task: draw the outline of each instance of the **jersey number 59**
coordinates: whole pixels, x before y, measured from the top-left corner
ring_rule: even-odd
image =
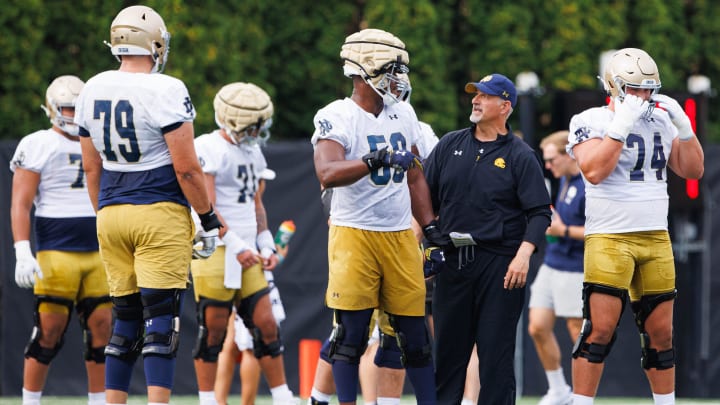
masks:
[[[391,177],[393,182],[401,184],[405,175],[405,171],[382,167],[371,171],[370,176],[372,183],[379,186],[383,186],[389,184]],[[388,144],[384,135],[369,135],[367,136],[370,152],[374,152],[387,146]],[[389,145],[391,150],[406,150],[406,139],[401,133],[395,132],[390,135],[390,140]],[[391,169],[393,173],[391,174]]]

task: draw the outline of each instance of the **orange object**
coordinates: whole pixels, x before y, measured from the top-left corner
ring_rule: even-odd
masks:
[[[299,383],[300,397],[305,399],[310,398],[319,356],[322,345],[321,340],[313,339],[301,339],[299,343]]]

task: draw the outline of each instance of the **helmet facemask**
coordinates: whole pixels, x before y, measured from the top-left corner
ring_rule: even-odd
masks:
[[[405,101],[409,97],[409,93],[411,89],[408,81],[403,79],[400,75],[406,75],[409,71],[408,66],[402,63],[398,55],[398,61],[394,62],[389,62],[379,69],[374,77],[366,78],[366,82],[372,86],[376,93],[380,95],[387,106],[401,101]]]
[[[234,145],[257,145],[264,146],[270,138],[271,134],[269,130],[273,123],[272,118],[270,118],[264,121],[258,118],[258,122],[239,130],[234,130],[228,127],[223,126],[216,115],[216,123],[219,128],[223,129]]]

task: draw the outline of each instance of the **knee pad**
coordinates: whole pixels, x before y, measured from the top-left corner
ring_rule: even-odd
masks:
[[[617,332],[615,331],[609,343],[605,344],[589,343],[586,341],[592,330],[592,322],[590,318],[590,295],[595,292],[617,297],[622,300],[621,315],[624,310],[626,301],[627,291],[617,288],[590,283],[584,283],[582,294],[584,304],[583,309],[584,318],[580,334],[573,348],[572,355],[573,358],[583,357],[592,363],[603,363],[610,351],[617,337]]]
[[[112,356],[126,362],[134,362],[141,351],[143,330],[142,324],[143,316],[143,308],[141,298],[139,293],[135,293],[129,295],[111,298],[113,305],[113,315],[115,322],[113,333],[108,344],[105,349],[104,354],[107,356]]]
[[[178,289],[147,289],[143,288],[140,293],[143,306],[143,318],[146,324],[146,333],[143,341],[142,356],[156,356],[168,358],[174,358],[178,349],[180,324],[179,314],[184,290]]]
[[[378,348],[373,362],[379,367],[384,367],[392,369],[404,369],[403,365],[401,361],[401,351],[398,345],[396,337],[391,336],[381,332]]]
[[[49,365],[52,360],[57,354],[64,344],[64,335],[68,325],[73,306],[73,301],[68,299],[57,297],[42,295],[37,295],[35,298],[35,303],[33,316],[34,320],[34,324],[31,336],[25,348],[24,352],[25,358],[33,358],[42,364]],[[42,347],[39,342],[42,336],[42,329],[40,323],[40,317],[39,308],[42,303],[51,303],[68,307],[68,321],[61,336],[55,346],[51,348]]]
[[[639,331],[642,351],[641,364],[644,369],[655,368],[659,370],[669,369],[675,366],[674,345],[668,350],[660,351],[650,347],[650,339],[645,329],[645,322],[654,309],[663,302],[675,299],[678,291],[674,291],[666,293],[652,295],[642,296],[640,300],[631,303],[636,325]]]
[[[196,313],[198,325],[198,336],[192,354],[194,359],[200,359],[204,361],[213,363],[217,362],[220,351],[221,352],[227,329],[223,329],[223,334],[219,344],[209,346],[207,341],[208,337],[208,332],[205,315],[205,311],[207,307],[214,307],[225,308],[232,312],[232,302],[222,301],[209,299],[201,296],[197,304],[197,311]]]
[[[396,338],[400,351],[400,360],[403,367],[408,368],[420,368],[428,366],[432,363],[432,348],[430,344],[429,334],[425,325],[424,317],[410,316],[400,316],[388,314],[389,320],[396,334]]]
[[[268,355],[274,358],[280,355],[284,352],[284,347],[281,342],[279,327],[278,332],[275,340],[269,343],[265,344],[262,338],[262,331],[256,327],[251,330],[253,341],[253,353],[255,357],[259,359]]]
[[[359,364],[361,356],[365,351],[367,347],[367,338],[369,331],[369,320],[372,314],[372,309],[367,310],[353,311],[335,310],[335,314],[336,324],[331,334],[330,338],[329,357],[332,362],[339,360],[352,364]]]
[[[101,364],[105,362],[104,347],[92,348],[92,334],[87,324],[87,322],[90,316],[99,305],[111,302],[110,296],[103,296],[101,297],[96,297],[86,298],[78,302],[76,309],[83,334],[83,341],[84,345],[83,356],[86,361],[92,361],[96,363]]]

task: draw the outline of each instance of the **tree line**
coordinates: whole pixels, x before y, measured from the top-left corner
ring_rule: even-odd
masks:
[[[646,0],[642,1],[548,0],[519,0],[511,2],[493,2],[485,0],[356,0],[325,2],[309,0],[254,0],[232,1],[210,0],[149,0],[143,3],[161,13],[172,36],[166,73],[184,80],[199,114],[195,122],[196,135],[215,129],[212,102],[215,93],[226,83],[237,81],[253,82],[268,91],[275,105],[273,139],[307,139],[311,135],[315,111],[335,99],[350,95],[351,81],[343,77],[339,53],[344,37],[363,28],[379,28],[392,32],[404,41],[410,53],[411,100],[421,120],[429,123],[439,135],[468,124],[470,98],[464,94],[464,84],[495,71],[514,79],[522,71],[536,72],[546,93],[537,97],[536,131],[541,135],[568,125],[549,118],[555,93],[601,89],[597,77],[601,52],[626,47],[641,47],[651,54],[659,66],[663,90],[684,91],[689,75],[704,74],[714,83],[720,82],[720,53],[716,44],[720,35],[720,6],[711,0]],[[118,64],[103,41],[109,41],[109,28],[113,17],[123,8],[139,2],[114,0],[104,1],[12,0],[5,2],[0,13],[0,58],[0,139],[15,139],[50,125],[40,109],[48,84],[58,75],[75,74],[85,81],[100,71],[117,68]],[[720,115],[711,96],[706,139],[720,140]],[[510,123],[517,127],[518,114],[512,115]]]

